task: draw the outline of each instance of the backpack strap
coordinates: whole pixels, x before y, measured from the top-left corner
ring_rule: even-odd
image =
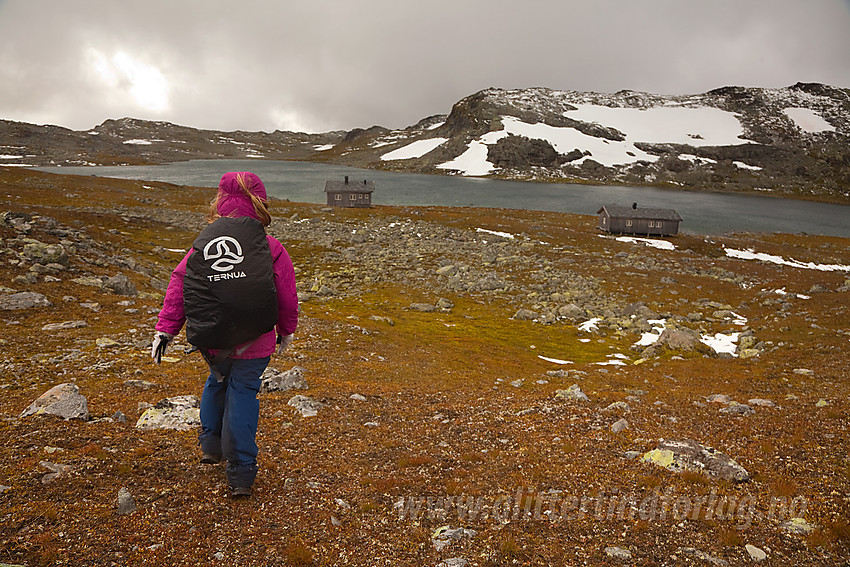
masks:
[[[219,372],[216,367],[223,362],[233,354],[240,355],[253,345],[259,337],[243,345],[237,349],[231,348],[219,350],[214,357],[208,349],[200,348],[197,349],[201,354],[204,359],[209,365],[211,369],[211,372],[218,382],[222,382],[227,377]]]

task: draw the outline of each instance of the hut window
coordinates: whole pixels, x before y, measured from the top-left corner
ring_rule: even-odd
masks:
[[[626,221],[626,226],[632,226],[632,220],[630,219]]]
[[[352,201],[356,200],[357,197],[355,193],[354,195],[353,193],[349,195],[350,200]]]
[[[338,200],[342,200],[342,195],[340,194],[335,194],[335,200],[340,201]]]

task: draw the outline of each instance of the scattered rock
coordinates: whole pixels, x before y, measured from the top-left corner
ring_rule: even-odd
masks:
[[[539,314],[533,311],[526,309],[520,309],[513,315],[512,319],[525,321],[538,319],[540,316]]]
[[[702,342],[700,334],[694,330],[686,328],[673,329],[667,328],[661,334],[657,341],[642,351],[640,355],[644,358],[649,358],[658,356],[666,351],[683,352],[697,352],[712,357],[718,356],[715,350],[711,347]]]
[[[22,252],[25,257],[33,263],[41,265],[56,264],[64,268],[69,267],[69,257],[67,252],[61,244],[47,244],[31,239],[27,239]]]
[[[619,401],[611,404],[602,410],[606,412],[626,412],[630,411],[630,406],[625,402]]]
[[[798,535],[807,535],[815,531],[816,526],[809,524],[804,518],[795,517],[783,522],[779,526],[780,530],[786,533]]]
[[[87,408],[87,401],[75,384],[69,383],[64,383],[55,386],[43,394],[21,413],[21,418],[33,415],[54,415],[67,420],[74,419],[80,419],[86,421],[91,418]]]
[[[84,321],[68,321],[60,323],[53,323],[44,325],[42,328],[43,331],[53,331],[74,329],[88,327],[88,323]]]
[[[587,315],[586,311],[580,307],[572,303],[567,305],[563,306],[558,309],[558,315],[568,320],[575,321],[580,319],[584,319]]]
[[[143,389],[149,389],[153,388],[157,386],[157,384],[145,380],[133,379],[128,379],[123,382],[124,385],[130,387],[135,387]]]
[[[733,401],[729,403],[726,407],[719,409],[720,413],[739,416],[748,416],[754,414],[755,410],[751,407],[747,405],[738,403]]]
[[[578,384],[574,384],[566,390],[558,389],[555,394],[555,399],[560,400],[568,400],[589,401],[589,399],[585,393],[581,389]]]
[[[16,293],[0,295],[0,310],[14,310],[27,309],[37,307],[51,307],[52,303],[43,295],[35,292],[20,292]]]
[[[107,279],[101,284],[103,289],[108,290],[119,295],[134,296],[138,295],[138,290],[134,284],[129,279],[126,275],[119,274]]]
[[[421,303],[412,303],[409,307],[410,310],[422,312],[427,313],[435,312],[439,310],[437,306],[429,304]]]
[[[137,511],[137,508],[133,498],[129,491],[126,487],[123,487],[118,491],[117,502],[118,515],[128,515]]]
[[[44,484],[51,482],[60,476],[69,472],[74,468],[70,465],[53,463],[46,461],[41,461],[39,465],[50,471],[52,471],[43,476],[41,480]]]
[[[611,425],[611,431],[614,433],[618,433],[628,428],[628,423],[626,419],[622,418]]]
[[[704,446],[693,440],[678,441],[674,440],[660,440],[657,448],[644,454],[642,461],[652,463],[678,473],[690,470],[704,473],[711,477],[723,479],[738,483],[749,481],[749,473],[735,461],[723,453],[710,447]]]
[[[819,408],[825,407],[830,405],[829,401],[823,398],[821,398],[816,402],[815,406]]]
[[[308,384],[304,376],[306,369],[296,366],[287,371],[283,372],[270,367],[266,369],[261,377],[262,381],[261,386],[261,392],[285,391],[293,389],[308,389]]]
[[[728,566],[728,561],[710,555],[700,550],[690,547],[684,547],[677,550],[681,554],[689,556],[719,567]]]
[[[612,546],[613,547],[606,547],[605,550],[606,555],[613,558],[623,560],[629,560],[633,557],[630,551],[626,549]]]
[[[357,401],[363,402],[367,401],[367,398],[361,394],[355,393],[350,396],[349,399]]]
[[[432,536],[432,541],[435,549],[439,552],[443,550],[444,548],[461,539],[474,537],[477,533],[475,530],[460,528],[453,529],[448,526],[444,526],[437,529]]]
[[[770,400],[764,399],[755,398],[748,400],[748,404],[763,407],[775,407],[775,403]]]
[[[767,554],[762,550],[752,545],[749,544],[745,545],[745,549],[753,561],[757,562],[761,562],[767,558]]]
[[[161,400],[152,407],[146,409],[137,422],[136,427],[143,430],[156,429],[188,430],[200,425],[200,419],[199,415],[200,401],[196,395],[184,395]]]
[[[468,560],[461,558],[456,557],[454,558],[448,558],[441,562],[436,567],[468,567]]]
[[[317,415],[318,410],[325,406],[322,403],[306,396],[300,395],[295,395],[286,403],[300,412],[303,417],[313,417]]]

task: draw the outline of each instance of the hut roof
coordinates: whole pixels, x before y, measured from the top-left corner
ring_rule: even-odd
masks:
[[[373,192],[375,188],[375,182],[366,180],[358,181],[351,181],[347,183],[342,180],[326,180],[324,192],[346,192],[369,193]]]
[[[598,210],[596,214],[600,214],[605,210],[611,218],[622,218],[641,219],[658,220],[681,221],[683,220],[677,210],[673,209],[631,207],[612,205],[605,205]]]

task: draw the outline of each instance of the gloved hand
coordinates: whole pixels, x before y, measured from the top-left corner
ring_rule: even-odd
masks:
[[[277,350],[277,354],[281,354],[291,343],[293,339],[293,334],[289,334],[281,337],[280,334],[277,338],[277,342],[278,346]]]
[[[157,331],[152,339],[151,358],[158,364],[160,364],[163,353],[164,354],[168,344],[175,336],[161,331]]]

